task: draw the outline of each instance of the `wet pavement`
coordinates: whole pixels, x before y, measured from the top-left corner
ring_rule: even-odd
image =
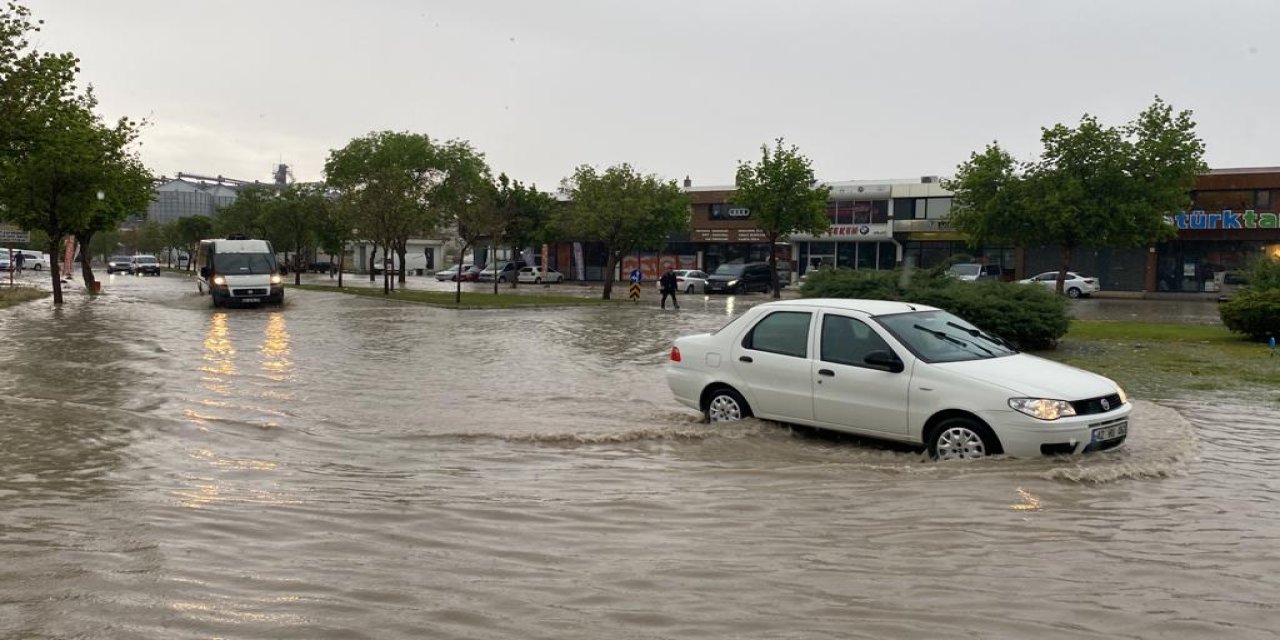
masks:
[[[683,298],[681,311],[659,311],[655,295],[634,306],[460,312],[329,293],[291,290],[283,308],[214,310],[188,279],[114,276],[96,300],[73,290],[60,310],[44,300],[0,311],[0,638],[939,638],[1273,638],[1280,592],[1280,511],[1274,509],[1280,442],[1271,437],[1280,413],[1269,407],[1142,398],[1125,448],[1081,458],[930,464],[917,452],[754,421],[711,427],[671,400],[661,373],[672,338],[715,328],[764,296]],[[1073,302],[1079,316],[1120,317],[1154,301]]]

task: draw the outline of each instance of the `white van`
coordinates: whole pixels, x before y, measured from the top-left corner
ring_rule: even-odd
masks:
[[[233,239],[207,239],[201,241],[195,257],[198,287],[202,295],[207,291],[211,295],[214,308],[232,304],[283,303],[284,285],[271,243],[265,240]]]
[[[50,260],[48,254],[33,250],[25,249],[13,249],[13,254],[11,259],[16,267],[17,258],[17,254],[23,254],[23,270],[29,270],[41,271],[48,269],[50,265]]]

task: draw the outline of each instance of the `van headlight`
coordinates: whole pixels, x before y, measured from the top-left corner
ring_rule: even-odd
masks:
[[[1008,402],[1009,406],[1013,409],[1041,420],[1052,421],[1064,417],[1073,416],[1077,413],[1070,403],[1062,400],[1037,398],[1011,398]]]
[[[737,286],[739,282],[738,280],[732,280],[727,283],[727,286],[731,287],[736,286]]]
[[[212,281],[214,285],[222,286],[226,284],[225,277],[221,276],[215,276]]]
[[[270,278],[270,284],[282,284],[282,277],[277,274],[272,274]]]

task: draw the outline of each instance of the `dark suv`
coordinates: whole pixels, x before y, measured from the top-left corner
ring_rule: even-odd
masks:
[[[753,291],[767,292],[771,290],[771,273],[768,263],[726,263],[721,265],[706,278],[706,293],[745,293]]]

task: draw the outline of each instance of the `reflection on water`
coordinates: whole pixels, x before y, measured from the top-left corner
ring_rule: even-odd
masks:
[[[9,322],[0,311],[0,462],[0,568],[0,638],[125,636],[141,638],[278,637],[474,638],[1059,637],[1271,638],[1280,612],[1280,512],[1271,507],[1280,488],[1276,410],[1228,403],[1137,404],[1126,447],[1089,456],[933,464],[915,450],[754,420],[709,426],[671,400],[661,373],[673,337],[717,328],[760,296],[682,304],[680,313],[637,306],[463,313],[299,291],[286,308],[213,310],[182,279],[123,279],[92,305],[67,307],[57,329]],[[147,336],[111,330],[146,323]]]

